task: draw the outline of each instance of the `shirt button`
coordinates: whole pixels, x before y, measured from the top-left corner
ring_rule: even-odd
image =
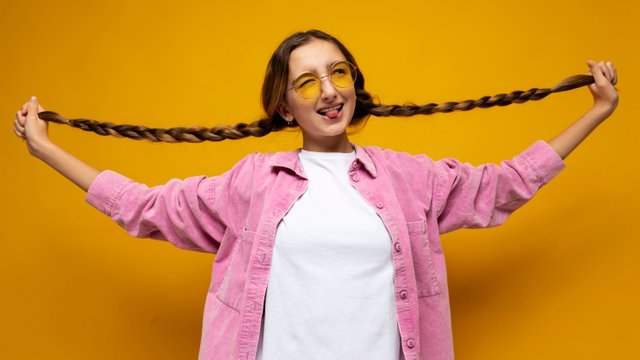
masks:
[[[378,201],[377,203],[376,201],[376,206],[378,209],[382,209],[384,207],[384,203],[380,201]]]
[[[412,338],[408,339],[406,343],[409,348],[413,348],[415,346],[415,342],[414,339],[410,339]]]
[[[358,182],[359,181],[359,177],[358,175],[354,175],[353,174],[352,179],[354,182]]]
[[[395,243],[395,249],[398,253],[399,252],[401,251],[401,245],[399,243]]]
[[[408,295],[408,292],[405,290],[401,290],[399,294],[401,299],[406,299]]]

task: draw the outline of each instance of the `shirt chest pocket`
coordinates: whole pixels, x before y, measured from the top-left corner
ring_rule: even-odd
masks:
[[[239,312],[241,309],[241,303],[247,277],[247,272],[254,240],[256,232],[243,228],[241,232],[240,236],[232,253],[228,267],[217,295],[218,299],[223,303]]]
[[[441,291],[440,286],[436,272],[429,236],[428,234],[426,220],[406,222],[411,244],[414,269],[417,285],[418,297],[424,297],[438,295]]]

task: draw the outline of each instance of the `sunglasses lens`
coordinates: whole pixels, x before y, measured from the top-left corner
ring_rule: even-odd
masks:
[[[302,97],[307,99],[312,98],[318,95],[320,91],[320,80],[311,74],[304,74],[299,77],[295,80],[294,86],[296,90]]]
[[[344,62],[339,62],[334,65],[331,70],[331,80],[333,84],[339,87],[344,88],[351,86],[355,81],[356,72],[352,67],[350,63]]]
[[[332,66],[329,75],[332,83],[336,86],[342,88],[346,88],[352,85],[355,81],[357,73],[354,66],[345,61],[341,61]],[[313,74],[309,73],[304,73],[296,79],[293,85],[299,95],[306,99],[314,98],[319,95],[322,90],[321,80]]]

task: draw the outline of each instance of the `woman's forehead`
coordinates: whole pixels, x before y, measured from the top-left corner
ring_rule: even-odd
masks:
[[[322,71],[330,68],[336,61],[346,60],[339,48],[335,44],[322,40],[314,39],[308,43],[299,47],[292,51],[289,62],[289,69],[291,73],[314,72]]]

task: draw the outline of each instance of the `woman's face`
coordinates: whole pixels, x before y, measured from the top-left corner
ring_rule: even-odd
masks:
[[[312,151],[332,151],[351,152],[352,148],[346,134],[346,129],[351,120],[354,113],[356,100],[354,85],[343,88],[334,86],[329,77],[324,77],[330,73],[331,66],[337,62],[347,60],[336,45],[323,40],[315,39],[297,48],[290,54],[288,88],[292,83],[302,72],[311,72],[321,79],[321,93],[314,98],[306,99],[299,95],[295,89],[287,91],[284,102],[280,109],[280,113],[287,122],[295,119],[303,133],[303,148]],[[340,106],[337,116],[335,112],[325,113],[324,109],[336,107]]]

